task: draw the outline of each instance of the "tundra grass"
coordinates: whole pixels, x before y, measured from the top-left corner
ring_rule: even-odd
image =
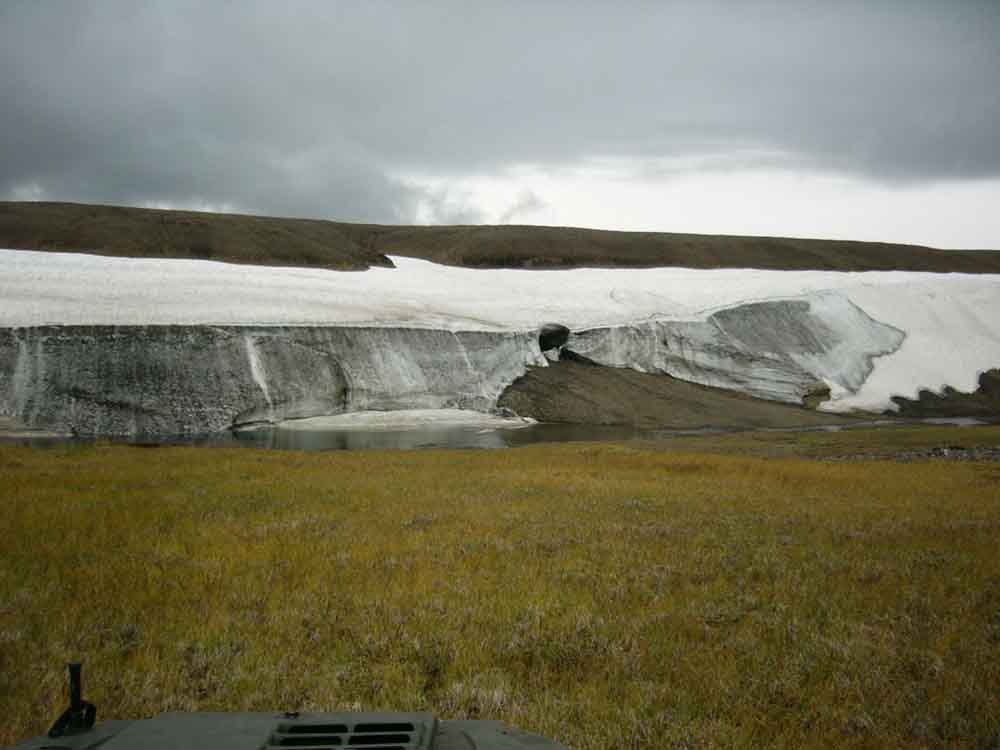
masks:
[[[88,447],[0,448],[0,743],[41,733],[66,704],[64,661],[83,659],[85,691],[103,719],[147,717],[168,710],[428,710],[444,718],[497,718],[561,740],[573,748],[996,747],[1000,734],[1000,465],[936,461],[847,463],[669,452],[619,445],[577,444],[502,451],[444,451],[308,454],[232,449]]]

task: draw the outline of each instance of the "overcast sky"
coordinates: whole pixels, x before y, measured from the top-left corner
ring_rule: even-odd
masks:
[[[531,223],[626,229],[878,239],[955,247],[1000,247],[1000,2],[955,0],[604,2],[269,2],[1,0],[0,16],[0,198],[183,207],[389,223]]]

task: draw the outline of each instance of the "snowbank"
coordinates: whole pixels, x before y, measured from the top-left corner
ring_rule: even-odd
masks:
[[[454,427],[488,429],[519,429],[536,424],[535,420],[517,417],[506,417],[475,411],[455,409],[416,409],[391,411],[366,411],[330,416],[325,416],[283,421],[278,425],[281,429],[306,431],[311,430],[389,430],[422,429],[430,427]]]
[[[134,259],[0,249],[0,328],[52,325],[100,325],[359,326],[423,328],[450,331],[527,331],[549,322],[561,323],[576,331],[664,321],[709,321],[715,313],[748,303],[798,298],[826,311],[857,309],[877,322],[901,331],[906,337],[893,353],[875,358],[870,375],[857,388],[826,379],[834,397],[824,408],[835,410],[888,408],[890,395],[914,397],[920,388],[972,390],[979,372],[1000,365],[1000,276],[903,272],[855,272],[658,269],[491,270],[456,268],[403,257],[393,257],[396,269],[378,268],[357,272],[233,265],[209,261]]]

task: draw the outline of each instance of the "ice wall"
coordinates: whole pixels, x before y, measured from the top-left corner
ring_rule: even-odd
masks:
[[[462,331],[384,326],[174,325],[100,326],[0,327],[0,413],[27,427],[89,435],[188,434],[222,431],[235,425],[367,410],[461,408],[487,411],[495,407],[501,392],[532,365],[545,366],[537,329],[517,331]],[[603,365],[632,368],[784,402],[813,404],[829,395],[833,407],[859,397],[877,375],[872,366],[892,359],[912,334],[875,320],[841,292],[827,291],[727,306],[687,320],[659,319],[571,332],[565,348]],[[905,372],[886,393],[905,392]],[[891,407],[887,396],[869,408]]]
[[[235,399],[240,409],[312,411],[311,401],[338,403],[306,378],[301,399],[283,395],[273,387],[275,362],[305,360],[266,338],[285,327],[381,329],[369,337],[393,337],[387,330],[425,329],[438,347],[453,331],[512,332],[529,342],[544,324],[561,324],[577,332],[572,347],[600,362],[675,376],[792,403],[829,387],[831,398],[821,409],[878,411],[894,408],[894,397],[917,398],[921,389],[975,391],[978,375],[1000,365],[1000,275],[881,272],[770,271],[749,269],[601,268],[550,270],[460,268],[393,256],[396,267],[350,272],[313,268],[281,268],[174,259],[140,259],[0,249],[0,329],[21,331],[42,326],[118,326],[119,335],[134,326],[183,326],[195,342],[204,336],[193,329],[254,328],[261,336],[240,340],[222,359],[240,363],[240,386],[219,384],[219,392]],[[39,368],[56,367],[49,345],[35,361],[24,335],[25,354],[5,335],[7,364],[0,363],[0,409],[14,410],[10,382],[21,382],[17,403],[44,402],[49,380],[39,377]],[[386,349],[360,357],[371,365],[354,375],[350,391],[360,402],[369,382],[381,382],[380,372],[393,371],[403,394],[412,394],[408,378],[436,380],[435,363]],[[488,366],[474,356],[469,364],[446,348],[441,355],[457,361],[455,398],[465,398],[464,369]],[[134,351],[165,372],[198,362],[159,360],[156,348],[137,345]],[[332,356],[332,370],[353,368],[352,343]],[[503,373],[516,372],[529,358],[518,354],[502,363]],[[399,352],[420,339],[416,334],[399,334]],[[247,406],[243,388],[260,400]],[[112,373],[117,365],[105,363],[103,372]],[[211,344],[205,357],[217,357]]]
[[[375,409],[443,408],[452,407],[488,410],[494,406],[501,392],[531,364],[544,365],[535,332],[463,332],[398,328],[266,326],[45,326],[0,329],[0,415],[12,417],[27,427],[67,431],[82,435],[178,435],[221,431],[240,424]]]
[[[586,330],[573,334],[565,347],[600,364],[666,374],[692,382],[735,390],[766,399],[796,403],[829,390],[834,396],[857,392],[872,371],[874,358],[896,351],[905,339],[904,332],[874,320],[845,297],[835,293],[816,293],[791,299],[755,302],[718,310],[705,319],[694,321],[658,320],[630,325]]]

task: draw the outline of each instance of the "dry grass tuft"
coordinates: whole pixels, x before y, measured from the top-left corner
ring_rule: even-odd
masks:
[[[370,709],[430,710],[444,717],[495,717],[562,740],[580,750],[614,747],[993,747],[1000,741],[1000,495],[995,466],[941,462],[861,464],[661,452],[611,445],[568,445],[503,451],[307,454],[211,449],[107,447],[0,448],[0,690],[1,742],[41,733],[64,706],[63,661],[86,661],[86,692],[104,718],[143,718],[167,710]]]

